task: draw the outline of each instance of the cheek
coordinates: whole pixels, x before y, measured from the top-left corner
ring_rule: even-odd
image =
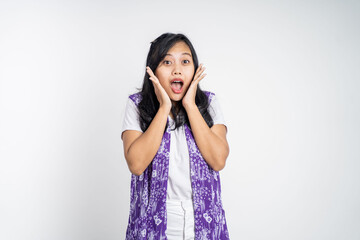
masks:
[[[187,78],[191,81],[194,76],[195,71],[194,73],[193,69],[191,72],[190,70],[187,74]]]
[[[156,74],[155,72],[155,75],[159,81],[162,86],[163,86],[164,81],[164,77],[162,73],[157,72]]]
[[[155,75],[156,75],[156,76],[161,84],[163,87],[163,85],[167,80],[168,82],[168,73],[165,71],[161,69],[162,70],[158,70]]]
[[[161,86],[165,89],[169,88],[168,87],[166,83],[164,82],[162,82],[160,81]]]
[[[158,78],[161,86],[167,91],[167,89],[171,88],[170,87],[167,80],[161,79]]]
[[[160,75],[157,76],[158,79],[161,85],[164,87],[164,86],[166,82],[166,78],[160,74]]]

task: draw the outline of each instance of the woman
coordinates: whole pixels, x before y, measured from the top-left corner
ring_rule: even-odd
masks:
[[[229,239],[224,212],[221,201],[221,191],[219,171],[224,168],[229,149],[226,137],[227,130],[222,115],[221,110],[214,93],[201,90],[198,84],[200,80],[204,78],[204,66],[199,66],[196,53],[189,39],[182,34],[165,33],[152,42],[147,58],[146,69],[143,86],[140,92],[130,95],[126,107],[122,133],[122,138],[124,145],[124,153],[129,169],[132,174],[131,184],[130,217],[126,235],[127,239]]]

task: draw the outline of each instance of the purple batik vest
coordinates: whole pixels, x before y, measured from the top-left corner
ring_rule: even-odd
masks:
[[[131,179],[130,208],[129,220],[126,235],[126,240],[150,239],[159,240],[167,239],[165,232],[167,225],[166,201],[169,164],[170,140],[170,128],[168,119],[167,129],[164,134],[158,151],[150,164],[140,176],[132,174]],[[221,187],[219,173],[211,168],[203,158],[197,146],[190,128],[185,123],[185,135],[189,151],[190,163],[190,171],[193,195],[194,216],[195,230],[195,239],[198,240],[208,239],[215,240],[229,239],[229,236],[221,200]],[[141,101],[141,97],[140,93],[136,93],[128,97],[137,105]],[[210,102],[215,93],[205,91]]]

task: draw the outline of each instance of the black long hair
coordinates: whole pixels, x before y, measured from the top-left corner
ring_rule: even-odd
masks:
[[[195,70],[194,75],[198,66],[198,59],[194,48],[190,41],[186,36],[182,34],[164,33],[153,41],[152,41],[145,65],[150,67],[154,73],[159,64],[164,58],[170,48],[178,42],[182,41],[187,44],[190,49],[192,56]],[[151,80],[150,81],[149,76],[145,69],[145,74],[142,88],[139,89],[142,98],[138,105],[140,127],[144,133],[155,116],[160,106],[155,93],[154,87]],[[195,102],[200,112],[208,126],[212,128],[213,120],[208,111],[209,102],[207,97],[198,84],[195,98]],[[185,123],[191,128],[187,114],[180,100],[178,103],[179,112],[177,113],[175,106],[172,106],[171,111],[174,117],[175,125],[175,129],[185,124]]]

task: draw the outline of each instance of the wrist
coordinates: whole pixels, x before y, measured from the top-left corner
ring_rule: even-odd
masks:
[[[186,111],[190,110],[198,108],[196,107],[198,106],[194,103],[189,103],[191,104],[185,104],[183,105]]]
[[[163,104],[165,105],[160,105],[159,110],[160,111],[167,115],[170,113],[171,109],[171,105],[169,105]]]

